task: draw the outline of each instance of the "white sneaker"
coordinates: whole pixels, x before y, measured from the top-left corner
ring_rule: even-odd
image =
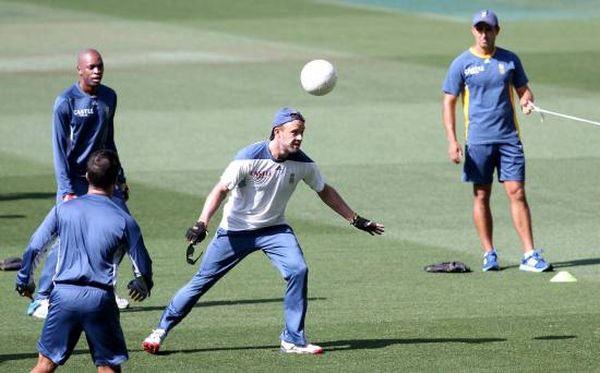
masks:
[[[127,299],[119,297],[117,293],[115,293],[115,300],[118,308],[121,309],[127,309],[129,306],[129,302]]]
[[[286,342],[282,340],[281,343],[281,351],[285,353],[296,354],[323,354],[323,348],[319,346],[311,344],[306,344],[308,345],[302,346],[296,345],[292,343]]]
[[[551,264],[545,261],[541,254],[542,254],[542,250],[536,250],[528,256],[524,255],[522,259],[521,258],[521,263],[519,267],[520,270],[530,272],[537,272],[537,273],[541,272],[552,271],[553,269]]]
[[[28,309],[28,314],[29,314],[34,317],[40,319],[46,319],[48,313],[49,307],[49,300],[47,299],[40,299],[42,300],[37,300],[33,302],[32,303],[29,310]],[[32,312],[30,312],[31,308],[33,308]]]
[[[166,336],[166,330],[162,329],[156,329],[142,342],[142,348],[149,353],[154,354],[158,353],[162,342]]]

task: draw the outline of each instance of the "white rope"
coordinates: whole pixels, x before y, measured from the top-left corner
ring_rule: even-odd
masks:
[[[564,114],[543,109],[533,105],[533,110],[540,113],[542,122],[544,121],[544,118],[543,114],[547,114],[552,115],[563,118],[572,120],[586,123],[598,126],[600,126],[600,122],[598,122],[574,116]]]

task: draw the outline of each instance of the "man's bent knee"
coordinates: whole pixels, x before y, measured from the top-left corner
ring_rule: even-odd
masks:
[[[308,274],[308,267],[303,262],[303,264],[292,267],[287,270],[287,273],[286,280],[297,278],[305,278]]]
[[[526,198],[525,188],[523,183],[519,183],[515,182],[516,183],[507,183],[505,184],[505,188],[507,195],[511,201],[524,201]]]
[[[484,185],[474,184],[473,189],[473,194],[474,202],[477,203],[489,204],[490,199],[491,195],[491,185]]]

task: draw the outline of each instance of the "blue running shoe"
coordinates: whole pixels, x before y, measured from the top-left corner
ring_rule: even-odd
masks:
[[[534,250],[531,255],[525,256],[521,259],[521,263],[519,269],[523,271],[534,272],[539,272],[552,271],[553,269],[551,264],[545,261],[541,254],[543,252],[540,250]]]
[[[498,256],[496,251],[497,250],[493,249],[489,252],[486,252],[484,255],[483,264],[482,268],[483,272],[492,271],[498,271],[500,268],[498,260]]]

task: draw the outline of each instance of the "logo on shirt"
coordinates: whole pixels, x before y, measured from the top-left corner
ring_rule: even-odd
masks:
[[[257,184],[260,184],[265,182],[271,178],[274,174],[275,173],[271,170],[259,171],[254,170],[250,172],[250,176],[252,181]]]
[[[466,69],[464,71],[465,76],[476,75],[480,73],[485,71],[485,68],[486,67],[477,65],[478,66],[473,66],[469,67]]]
[[[504,64],[502,63],[501,62],[498,66],[499,73],[502,75],[504,75],[506,72],[506,68]]]
[[[83,108],[81,109],[74,109],[73,112],[75,116],[80,117],[87,117],[94,114],[94,112],[93,108]]]

